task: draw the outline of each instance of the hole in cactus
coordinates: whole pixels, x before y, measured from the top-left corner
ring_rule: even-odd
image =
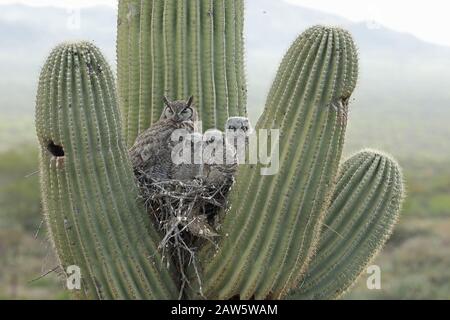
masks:
[[[47,145],[47,150],[55,157],[64,157],[65,154],[64,151],[63,147],[55,144],[51,139]]]

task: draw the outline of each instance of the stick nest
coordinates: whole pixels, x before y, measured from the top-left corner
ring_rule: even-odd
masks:
[[[219,212],[227,207],[227,195],[234,181],[229,181],[219,186],[207,184],[204,179],[200,178],[188,181],[172,180],[157,181],[148,176],[144,171],[135,171],[137,181],[141,197],[152,220],[162,236],[162,240],[159,245],[163,259],[169,268],[171,260],[173,261],[180,276],[181,285],[180,300],[187,285],[191,287],[191,282],[185,272],[189,266],[193,267],[202,297],[202,284],[198,267],[196,254],[199,246],[206,241],[216,244],[214,240],[218,235],[215,231],[220,229]]]

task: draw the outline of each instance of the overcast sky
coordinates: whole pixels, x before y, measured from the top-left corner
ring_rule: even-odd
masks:
[[[82,7],[100,5],[108,5],[114,7],[116,7],[117,0],[0,0],[0,4],[7,4],[18,3],[25,4],[33,6],[46,6],[67,7],[65,8],[72,7]]]
[[[291,3],[335,14],[354,21],[375,21],[389,28],[399,31],[411,33],[422,39],[427,41],[450,46],[450,1],[446,0],[331,0],[284,0]],[[0,0],[0,4],[11,3],[23,3],[31,5],[49,5],[62,7],[75,6],[89,6],[101,4],[116,7],[117,0]],[[257,0],[246,0],[249,1],[259,1]]]
[[[450,46],[450,1],[446,0],[286,0],[288,2],[336,14],[354,21],[375,21],[389,28],[399,31],[411,33],[420,38],[427,41]]]

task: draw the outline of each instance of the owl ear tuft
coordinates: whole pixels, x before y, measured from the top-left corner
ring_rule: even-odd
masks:
[[[194,99],[194,96],[192,96],[188,99],[187,106],[187,107],[191,107],[193,103]]]
[[[163,96],[163,101],[165,105],[169,107],[170,105],[170,100],[165,96]]]

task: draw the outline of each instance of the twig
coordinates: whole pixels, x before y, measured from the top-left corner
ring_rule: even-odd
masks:
[[[162,239],[158,246],[162,256],[162,263],[172,261],[179,273],[181,286],[179,298],[182,298],[186,287],[193,287],[185,272],[187,266],[192,266],[201,296],[204,297],[201,277],[197,263],[197,249],[194,244],[198,237],[205,239],[217,246],[214,241],[203,234],[192,234],[193,230],[204,230],[207,217],[214,217],[221,209],[226,207],[226,195],[230,189],[229,185],[217,186],[207,185],[203,179],[197,179],[190,181],[169,180],[161,181],[156,181],[150,178],[142,171],[135,171],[137,183],[140,191],[139,199],[145,206],[158,229],[162,234]]]
[[[48,271],[37,278],[34,279],[28,282],[28,284],[30,284],[39,280],[56,271],[61,267],[59,266],[56,267]]]
[[[42,219],[34,236],[35,241],[36,240],[41,229],[44,222],[44,220]]]
[[[36,171],[31,173],[25,176],[25,178],[29,178],[39,173],[41,171],[39,170]]]

